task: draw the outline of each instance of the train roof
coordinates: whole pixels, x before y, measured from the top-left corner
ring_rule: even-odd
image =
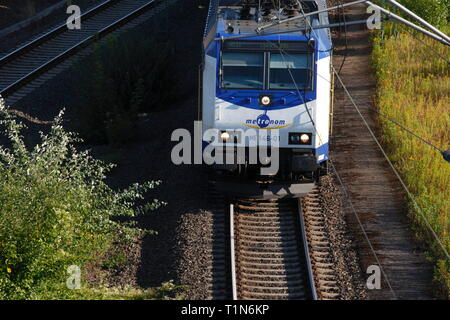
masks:
[[[283,23],[267,30],[271,32],[290,30],[303,27],[307,29],[310,25],[315,26],[328,24],[328,14],[325,12],[307,17],[309,23],[303,18],[301,18],[302,13],[297,4],[300,2],[289,0],[280,0],[281,7],[276,8],[272,6],[273,1],[245,0],[211,0],[208,15],[204,38],[205,48],[215,37],[229,37],[235,35],[254,34],[257,28],[275,21],[290,18],[294,16],[299,16],[299,18],[288,22]],[[328,29],[321,29],[311,34],[304,34],[308,31],[299,31],[281,36],[283,38],[290,39],[294,38],[317,37],[319,41],[321,49],[328,48],[331,46],[331,36]],[[312,12],[326,8],[326,0],[300,0],[304,13]],[[259,37],[264,37],[264,33],[260,33]]]

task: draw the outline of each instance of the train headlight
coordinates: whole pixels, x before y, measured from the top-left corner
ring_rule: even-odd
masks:
[[[268,106],[272,105],[272,95],[265,94],[261,94],[259,97],[259,101],[260,105],[264,106]]]
[[[270,97],[266,96],[263,96],[261,99],[261,103],[264,105],[269,105],[271,101]]]
[[[220,138],[223,142],[227,142],[230,138],[230,134],[228,132],[224,131],[225,132],[221,132],[220,137]]]
[[[310,138],[308,134],[303,134],[300,136],[300,140],[301,142],[306,144],[310,142]]]
[[[312,142],[312,134],[310,133],[289,133],[289,144],[306,145],[310,145]]]

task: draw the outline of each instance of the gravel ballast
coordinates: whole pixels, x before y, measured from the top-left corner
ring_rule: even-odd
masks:
[[[334,266],[340,291],[341,299],[348,300],[358,300],[367,298],[364,284],[363,275],[360,267],[359,260],[354,241],[355,241],[348,229],[343,208],[344,200],[343,196],[337,187],[335,178],[332,174],[321,178],[319,186],[322,208],[325,213],[325,220],[328,234],[329,234]]]

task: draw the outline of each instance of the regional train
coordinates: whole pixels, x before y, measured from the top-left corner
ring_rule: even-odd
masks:
[[[202,140],[205,160],[214,170],[219,189],[235,194],[266,198],[291,196],[300,197],[308,193],[319,176],[325,173],[329,154],[329,138],[332,113],[332,70],[331,61],[332,45],[325,0],[304,1],[290,0],[211,0],[208,15],[203,44],[203,56],[200,73],[199,118],[202,122]]]

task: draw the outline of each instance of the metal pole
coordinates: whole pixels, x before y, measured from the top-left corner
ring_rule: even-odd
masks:
[[[402,23],[446,45],[450,45],[450,41],[449,41],[399,16],[391,12],[390,11],[372,3],[371,1],[358,1],[350,3],[347,3],[347,5],[365,2],[364,3],[378,9],[389,17]],[[310,29],[305,27],[301,27],[293,29],[290,30],[259,34],[257,29],[257,33],[244,35],[234,36],[227,37],[215,38],[215,40],[230,40],[235,39],[256,37],[266,35],[289,33],[303,31]],[[348,22],[344,24],[340,23],[336,23],[332,24],[315,26],[313,29],[330,28],[345,25],[350,25],[366,23],[368,22],[365,20],[360,20],[356,21]],[[317,14],[318,12],[322,12],[327,11],[325,10],[321,10],[306,14],[301,16],[279,21],[279,22],[261,27],[260,26],[259,31],[274,25],[295,19],[302,18],[312,14]],[[331,7],[326,10],[331,10]]]
[[[283,31],[277,31],[264,33],[260,34],[256,33],[252,34],[246,34],[235,36],[223,37],[219,38],[215,38],[216,41],[222,40],[222,41],[238,39],[247,38],[257,37],[270,35],[283,34],[304,31],[312,29],[309,27],[298,27],[300,28],[291,29]],[[366,24],[368,20],[358,20],[354,21],[351,21],[344,24],[342,23],[336,23],[323,25],[319,25],[314,27],[313,30],[319,29],[330,28],[346,25],[346,26],[360,24]]]
[[[372,3],[371,1],[366,1],[367,4],[373,7],[378,9],[393,19],[403,23],[418,31],[423,33],[428,36],[444,44],[449,45],[450,45],[450,42],[439,36],[415,24],[381,7]]]
[[[302,232],[301,231],[301,235],[304,247],[305,254],[305,258],[307,266],[312,296],[313,300],[318,300],[317,292],[317,288],[316,288],[314,275],[313,268],[311,262],[311,258],[309,250],[309,245],[308,243],[306,231],[304,218],[302,208],[301,198],[299,198],[298,201],[299,209],[298,213]]]
[[[386,0],[394,6],[398,8],[405,13],[409,15],[430,29],[443,38],[449,43],[450,43],[450,37],[449,37],[445,34],[422,18],[399,3],[393,0]]]

